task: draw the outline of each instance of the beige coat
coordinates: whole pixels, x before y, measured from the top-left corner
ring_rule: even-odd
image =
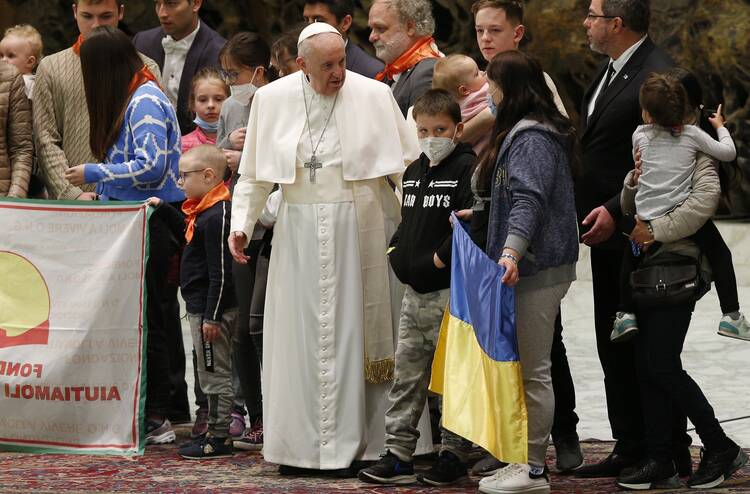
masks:
[[[721,190],[719,179],[715,164],[708,156],[701,154],[697,161],[691,184],[692,189],[690,194],[684,202],[666,215],[650,221],[653,231],[654,239],[664,244],[652,258],[655,258],[662,254],[673,253],[697,258],[701,254],[696,244],[687,238],[698,231],[714,214],[719,202]],[[637,190],[632,181],[632,170],[626,177],[620,200],[623,214],[635,214],[635,194]],[[700,258],[702,270],[706,277],[710,276],[711,268],[704,255]]]
[[[33,156],[32,119],[30,104],[25,94],[25,85],[21,75],[14,66],[4,62],[0,62],[0,196],[17,197],[26,198],[32,167]]]
[[[707,155],[700,155],[697,161],[691,184],[692,190],[687,199],[683,203],[668,214],[650,221],[654,234],[654,239],[659,242],[670,243],[687,237],[697,232],[704,223],[713,216],[718,206],[721,190],[718,174],[714,163]],[[621,205],[623,214],[635,214],[635,194],[637,189],[632,182],[632,171],[626,176],[621,198]]]

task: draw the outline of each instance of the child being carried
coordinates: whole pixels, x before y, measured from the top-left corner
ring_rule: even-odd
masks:
[[[639,126],[632,135],[634,153],[641,151],[642,173],[638,181],[635,199],[637,218],[650,228],[649,221],[666,215],[685,201],[691,192],[691,183],[698,153],[704,153],[719,161],[733,161],[737,152],[721,113],[721,104],[709,121],[716,130],[719,140],[715,140],[697,126],[684,124],[688,104],[685,89],[676,78],[664,74],[651,74],[640,89],[640,100],[644,125]],[[716,227],[708,220],[690,239],[696,242],[707,258],[715,274],[715,280],[719,294],[734,293],[734,302],[721,299],[724,314],[719,326],[719,334],[744,339],[750,339],[750,328],[743,314],[739,311],[731,257],[722,254],[726,247]],[[610,341],[625,341],[637,333],[638,329],[629,283],[630,274],[638,264],[639,246],[631,241],[626,250],[621,271],[620,308],[616,315]],[[657,242],[643,248],[656,248]]]

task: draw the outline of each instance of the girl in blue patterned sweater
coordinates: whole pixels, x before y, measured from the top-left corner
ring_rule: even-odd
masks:
[[[69,168],[65,176],[72,184],[96,183],[100,199],[143,201],[154,195],[167,202],[179,202],[185,199],[177,184],[180,149],[180,133],[174,108],[125,35],[117,29],[97,28],[81,47],[81,61],[90,119],[90,148],[101,163],[88,163]]]
[[[178,207],[185,197],[178,185],[180,149],[180,133],[174,109],[126,35],[113,27],[97,27],[81,45],[80,56],[90,124],[90,146],[94,156],[102,162],[74,166],[65,173],[71,184],[96,183],[100,199],[142,201],[155,196]],[[170,270],[170,263],[178,262],[179,244],[160,215],[154,213],[149,220],[149,260],[146,270],[146,286],[149,297],[145,312],[148,324],[147,353],[146,419],[144,424],[146,444],[161,444],[175,441],[175,434],[167,417],[171,407],[170,396],[172,389],[170,378],[170,327],[180,327],[177,312],[177,280]]]

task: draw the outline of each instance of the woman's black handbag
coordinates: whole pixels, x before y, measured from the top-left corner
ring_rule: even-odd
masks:
[[[632,272],[630,276],[630,284],[632,288],[632,297],[635,304],[640,308],[646,308],[679,305],[694,302],[705,293],[705,284],[701,276],[699,265],[696,260],[688,257],[675,255],[659,263],[642,267]]]

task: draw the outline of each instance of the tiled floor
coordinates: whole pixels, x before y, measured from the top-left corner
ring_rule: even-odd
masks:
[[[718,418],[723,421],[750,415],[750,343],[718,336],[716,330],[721,314],[716,293],[712,289],[697,305],[682,356],[685,368],[701,387],[715,410]],[[593,301],[587,248],[583,247],[578,268],[579,276],[563,302],[564,338],[576,387],[579,418],[579,434],[581,438],[611,439],[604,397],[603,376],[596,352],[593,328]],[[750,316],[750,223],[720,223],[719,227],[733,254],[739,286],[740,303]],[[743,447],[750,447],[750,418],[724,423],[725,432]],[[187,374],[192,403],[192,359],[188,353]],[[190,350],[190,334],[186,322],[182,328],[186,346]]]

